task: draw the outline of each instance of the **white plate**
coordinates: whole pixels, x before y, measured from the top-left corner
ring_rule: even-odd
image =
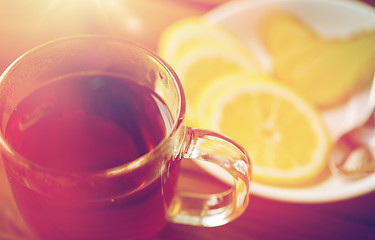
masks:
[[[270,56],[262,45],[257,33],[257,25],[261,17],[266,13],[275,9],[284,9],[297,15],[309,24],[320,34],[327,37],[344,37],[360,31],[375,27],[375,9],[358,1],[346,0],[240,0],[238,1],[232,1],[222,5],[205,15],[205,17],[213,21],[221,23],[230,29],[247,43],[249,47],[260,60],[265,70],[267,71],[272,69],[272,60]],[[335,201],[355,197],[369,192],[375,190],[375,173],[363,179],[353,182],[349,182],[337,177],[332,176],[317,185],[300,188],[283,188],[260,184],[255,182],[252,183],[252,192],[257,195],[269,198],[283,201],[313,203]],[[362,110],[368,101],[369,91],[365,91],[355,96],[346,104],[329,112],[325,112],[324,115],[331,133],[332,138],[335,139],[345,131],[352,128],[369,115]],[[211,166],[201,164],[201,166],[220,179],[230,184],[231,180],[221,169],[216,169]]]

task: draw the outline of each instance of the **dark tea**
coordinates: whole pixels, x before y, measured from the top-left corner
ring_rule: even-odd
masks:
[[[11,185],[20,210],[25,220],[41,239],[126,239],[142,231],[146,237],[160,230],[165,222],[165,210],[172,198],[178,172],[179,162],[171,156],[163,156],[164,172],[158,173],[154,179],[147,179],[156,168],[151,164],[143,164],[142,169],[131,174],[116,175],[98,183],[89,173],[119,168],[115,172],[151,151],[164,139],[172,127],[173,119],[165,103],[155,92],[129,79],[114,75],[99,73],[69,75],[52,80],[30,94],[17,105],[8,122],[5,137],[12,148],[33,164],[75,177],[71,182],[68,177],[59,179],[50,179],[48,175],[11,177],[13,173],[9,173]]]

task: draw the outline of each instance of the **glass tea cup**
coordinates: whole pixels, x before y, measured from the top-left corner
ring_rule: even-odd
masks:
[[[48,42],[24,54],[5,70],[0,79],[0,99],[1,127],[0,134],[1,152],[12,191],[21,214],[32,231],[41,239],[115,239],[144,238],[152,236],[161,230],[167,221],[198,226],[219,226],[237,218],[246,208],[248,203],[250,163],[245,151],[229,138],[214,132],[185,126],[185,98],[181,84],[173,70],[153,53],[133,43],[121,39],[104,36],[76,36]],[[209,162],[226,170],[233,178],[234,183],[230,190],[215,194],[198,194],[179,190],[176,186],[181,160],[186,161],[193,160]]]

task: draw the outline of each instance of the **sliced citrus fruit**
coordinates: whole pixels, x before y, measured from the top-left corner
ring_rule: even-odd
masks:
[[[167,27],[160,37],[158,49],[158,54],[165,59],[168,63],[173,63],[175,59],[180,56],[181,52],[186,51],[185,48],[189,48],[189,45],[198,42],[208,43],[215,42],[222,42],[229,45],[233,45],[242,44],[241,40],[238,39],[234,34],[224,27],[218,24],[201,17],[189,17],[178,21]]]
[[[258,72],[260,68],[260,64],[248,47],[235,35],[225,27],[201,17],[189,17],[181,20],[173,24],[166,29],[161,36],[159,44],[158,54],[166,60],[177,73],[184,87],[187,100],[188,121],[190,125],[195,125],[197,103],[196,98],[205,87],[209,86],[216,77],[225,74],[241,70],[254,71]]]
[[[224,48],[215,44],[203,44],[197,43],[189,48],[173,66],[175,70],[180,78],[184,88],[186,95],[189,112],[189,118],[193,123],[196,118],[196,111],[197,107],[200,103],[197,100],[197,96],[201,95],[202,91],[211,85],[220,76],[239,71],[258,71],[257,63],[255,63],[251,55],[249,55],[246,49],[241,50],[235,46],[228,46]]]
[[[330,146],[330,138],[325,124],[319,112],[314,109],[311,105],[298,95],[288,88],[275,82],[271,77],[241,73],[237,73],[221,77],[200,96],[198,112],[200,116],[199,127],[213,129],[231,137],[247,150],[252,160],[253,166],[253,179],[257,182],[282,185],[298,185],[313,181],[318,178],[327,166],[326,162]]]
[[[218,76],[225,75],[229,73],[240,71],[258,72],[259,70],[258,63],[248,50],[237,45],[225,45],[212,43],[210,44],[200,43],[190,44],[191,45],[181,55],[181,56],[172,66],[178,75],[183,85],[186,96],[189,113],[188,116],[191,123],[194,123],[196,118],[196,110],[199,103],[197,100],[197,96],[199,96],[203,90],[215,82]]]

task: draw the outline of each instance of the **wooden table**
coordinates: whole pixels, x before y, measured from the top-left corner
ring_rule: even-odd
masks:
[[[324,239],[328,240],[337,239],[343,240],[356,239],[375,239],[375,191],[366,195],[351,199],[337,202],[316,204],[302,204],[276,201],[253,195],[250,196],[250,205],[243,215],[234,221],[221,227],[209,228],[186,226],[169,223],[165,228],[155,239],[166,240],[241,240],[252,239],[256,240],[295,239]],[[131,13],[139,17],[138,26],[142,26],[141,30],[130,26],[119,25],[113,17],[100,15],[103,21],[104,17],[109,25],[100,21],[92,15],[101,14],[100,10],[91,8],[86,13],[92,21],[83,20],[75,8],[70,9],[70,19],[79,20],[75,27],[66,27],[66,11],[54,15],[54,22],[42,22],[38,29],[29,28],[32,21],[42,13],[39,7],[30,8],[26,11],[15,4],[0,3],[0,29],[2,33],[0,40],[0,72],[21,53],[38,44],[57,37],[79,33],[104,33],[124,36],[140,43],[151,49],[156,50],[157,40],[162,30],[169,24],[184,17],[204,14],[225,0],[153,0],[123,0],[127,8],[122,8],[123,14]],[[205,179],[204,187],[212,191],[221,190],[227,186],[203,172],[194,164],[186,163],[179,183],[181,187],[193,189],[198,186],[202,188],[202,178]],[[4,176],[0,176],[0,205],[3,209],[9,207],[8,213],[12,211],[13,205],[4,205],[9,198],[9,190],[4,180]],[[12,26],[6,26],[5,21],[18,23]],[[188,177],[199,174],[199,179]],[[0,222],[0,229],[7,223]],[[0,239],[11,239],[1,235]],[[49,2],[44,0],[36,0],[44,3]],[[9,8],[13,8],[12,14],[9,13]]]
[[[353,199],[330,203],[312,204],[293,203],[277,201],[263,198],[255,195],[250,195],[250,201],[249,206],[242,216],[227,225],[213,228],[207,228],[178,225],[169,223],[156,239],[161,240],[188,240],[192,239],[207,240],[274,240],[278,239],[293,240],[315,240],[319,239],[330,240],[341,239],[339,240],[375,239],[375,192],[359,197]],[[222,190],[227,187],[215,179],[206,175],[194,166],[188,163],[185,167],[180,184],[183,188],[193,189],[198,186],[203,189],[210,189],[212,192]],[[200,175],[193,177],[188,177],[192,175]]]

